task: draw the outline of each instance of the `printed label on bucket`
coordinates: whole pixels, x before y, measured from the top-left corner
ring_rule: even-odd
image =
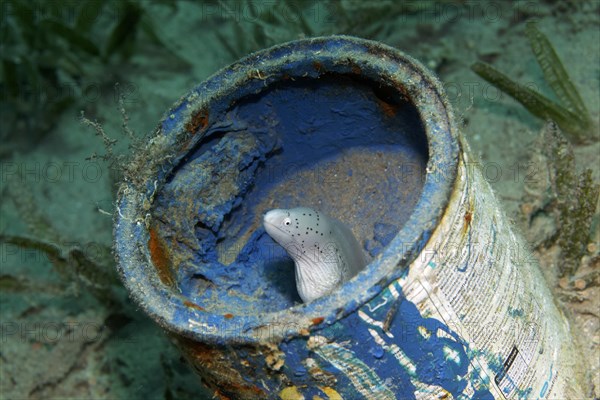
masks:
[[[306,346],[318,355],[321,363],[332,365],[348,379],[347,383],[367,399],[390,399],[401,398],[423,400],[451,396],[456,399],[550,399],[577,398],[583,392],[569,380],[575,375],[570,350],[566,348],[569,336],[567,326],[554,303],[536,261],[524,242],[513,233],[492,192],[478,169],[468,170],[465,164],[461,163],[457,185],[444,217],[425,248],[412,263],[408,275],[394,282],[358,311],[355,335],[360,338],[363,328],[383,352],[374,357],[365,357],[367,343],[339,343],[322,336],[312,336]],[[346,320],[346,326],[355,324]]]
[[[567,388],[567,377],[575,374],[570,370],[574,360],[565,359],[570,352],[564,348],[569,334],[565,323],[555,306],[535,258],[523,240],[515,236],[489,186],[478,169],[470,169],[462,162],[459,169],[460,189],[456,190],[449,206],[438,228],[425,248],[411,266],[407,277],[398,281],[407,299],[418,307],[422,315],[434,318],[453,331],[467,344],[467,355],[470,360],[468,375],[477,374],[481,380],[478,384],[467,378],[470,383],[462,394],[470,395],[485,386],[496,399],[549,398],[563,398],[575,395],[577,388]],[[429,392],[415,398],[428,398],[435,393]],[[450,347],[448,357],[458,353]]]

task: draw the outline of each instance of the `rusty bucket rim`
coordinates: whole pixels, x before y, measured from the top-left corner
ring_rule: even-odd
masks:
[[[220,70],[176,102],[161,120],[155,136],[144,151],[133,159],[131,168],[120,188],[115,216],[114,232],[117,267],[126,286],[134,299],[152,318],[169,331],[195,340],[221,344],[271,342],[302,335],[325,324],[331,324],[356,310],[405,273],[408,266],[424,246],[442,217],[454,187],[460,147],[452,109],[439,80],[418,61],[396,49],[381,43],[349,36],[336,35],[292,41],[253,53]],[[291,65],[300,68],[312,64],[317,78],[323,72],[314,67],[316,62],[333,68],[330,72],[351,71],[358,65],[358,75],[376,81],[381,80],[393,85],[409,97],[419,114],[427,138],[429,155],[425,181],[420,197],[410,217],[392,241],[362,272],[334,293],[314,301],[274,312],[249,315],[214,314],[203,310],[201,305],[191,306],[185,298],[159,280],[148,251],[149,235],[147,221],[149,206],[165,177],[165,160],[176,161],[182,157],[191,140],[200,140],[201,133],[190,139],[189,125],[200,112],[232,95],[249,94],[280,80],[285,72],[288,77],[291,72],[283,67]],[[203,129],[196,122],[194,129]]]

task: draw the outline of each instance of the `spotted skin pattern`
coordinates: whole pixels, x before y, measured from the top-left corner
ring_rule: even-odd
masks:
[[[274,209],[265,214],[263,224],[268,234],[285,249],[295,264],[296,285],[301,299],[306,303],[330,293],[344,282],[350,279],[365,267],[366,262],[360,246],[349,228],[340,222],[313,209],[304,207],[289,209]]]

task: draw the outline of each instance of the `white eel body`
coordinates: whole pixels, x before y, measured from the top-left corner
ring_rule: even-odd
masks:
[[[350,279],[365,267],[365,260],[361,249],[351,230],[342,223],[319,212],[310,208],[301,207],[290,209],[274,209],[265,214],[263,222],[265,229],[270,236],[285,249],[295,264],[295,273],[297,290],[302,300],[306,303],[330,293],[344,282]]]

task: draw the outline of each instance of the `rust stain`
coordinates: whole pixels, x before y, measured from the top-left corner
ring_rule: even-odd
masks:
[[[219,400],[233,400],[229,397],[222,394],[217,388],[214,393],[214,396]]]
[[[472,213],[469,211],[468,210],[465,214],[464,218],[466,223],[467,223],[469,226],[472,220]]]
[[[313,63],[312,64],[314,69],[319,73],[323,73],[325,70],[323,64],[317,61],[313,61]]]
[[[185,302],[184,300],[184,305],[190,308],[196,309],[197,310],[204,311],[204,308],[190,301],[186,300]]]
[[[313,325],[317,325],[323,322],[324,321],[324,317],[316,317],[318,318],[313,318],[311,321]]]
[[[231,319],[235,316],[233,314],[229,313],[225,314],[224,313],[224,317],[227,319]]]
[[[175,337],[177,343],[190,363],[206,385],[214,391],[214,395],[223,400],[227,399],[248,398],[254,399],[267,398],[266,393],[261,388],[246,381],[242,376],[235,368],[233,362],[235,358],[234,354],[223,349],[211,346],[182,337]]]
[[[358,65],[354,64],[351,65],[351,70],[353,74],[360,75],[362,75],[362,70]]]
[[[467,233],[471,225],[473,218],[473,200],[469,198],[469,204],[467,210],[466,210],[463,218],[464,218],[463,228],[462,233],[463,235]]]
[[[205,129],[208,125],[209,120],[209,116],[208,111],[202,109],[195,113],[185,127],[186,131],[192,134],[194,134],[200,130]]]
[[[229,387],[228,388],[229,392],[233,398],[266,398],[266,394],[263,390],[256,386],[243,383],[233,382],[228,382]]]
[[[470,227],[472,219],[472,214],[470,211],[466,211],[464,217],[464,221],[462,233],[463,235],[466,234]]]
[[[411,97],[406,87],[402,85],[399,85],[395,86],[395,88],[398,92],[403,101],[408,102],[410,102]]]
[[[149,230],[150,237],[148,241],[148,246],[152,262],[157,271],[158,276],[162,283],[173,288],[174,284],[171,269],[171,262],[169,257],[167,248],[165,245],[163,240],[160,236],[155,228],[151,227]]]
[[[377,98],[377,102],[379,106],[383,112],[386,117],[394,117],[398,111],[399,107],[398,105],[395,105],[387,102],[381,99]]]

